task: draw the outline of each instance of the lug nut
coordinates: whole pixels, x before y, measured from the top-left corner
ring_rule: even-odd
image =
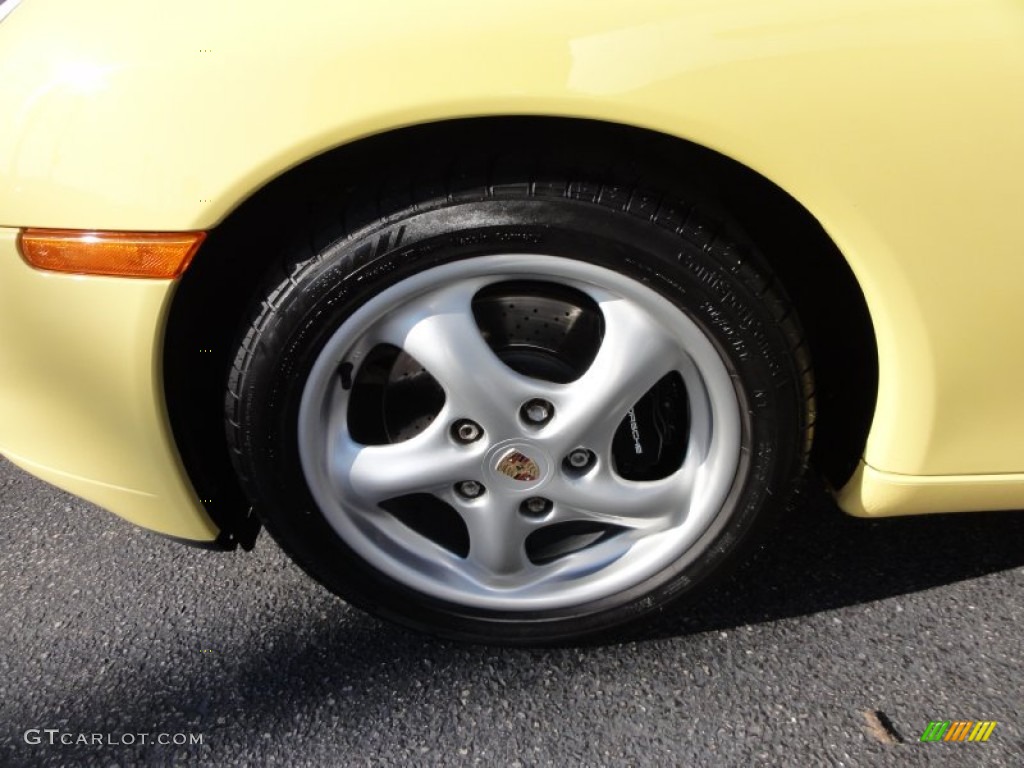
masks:
[[[578,470],[583,470],[590,466],[594,460],[594,454],[589,450],[582,448],[577,448],[569,453],[566,459],[567,464],[573,469]]]
[[[465,444],[471,443],[479,440],[483,433],[482,428],[476,423],[467,419],[461,419],[454,423],[451,430],[453,438],[458,442]]]
[[[469,480],[456,483],[455,488],[456,493],[465,498],[470,499],[474,499],[483,495],[485,491],[483,484],[473,480]]]
[[[541,497],[531,497],[522,502],[520,506],[521,513],[528,516],[539,517],[546,515],[552,508],[552,501]]]
[[[539,399],[532,399],[523,405],[520,412],[523,420],[532,425],[537,426],[542,426],[551,420],[554,412],[554,408],[552,404],[545,400]]]

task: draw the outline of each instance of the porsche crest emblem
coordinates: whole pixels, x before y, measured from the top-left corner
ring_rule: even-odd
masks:
[[[540,476],[540,469],[537,463],[532,459],[518,451],[512,450],[505,454],[499,461],[496,466],[497,471],[517,481],[530,482],[537,480]]]

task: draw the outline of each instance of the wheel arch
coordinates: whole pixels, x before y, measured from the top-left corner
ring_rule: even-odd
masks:
[[[317,222],[337,220],[345,202],[360,200],[365,217],[441,173],[452,157],[459,157],[465,172],[497,180],[511,173],[527,173],[554,163],[567,170],[651,186],[689,198],[717,211],[736,232],[764,255],[789,294],[805,326],[817,380],[818,413],[812,461],[829,482],[838,487],[850,477],[863,453],[875,406],[878,383],[878,355],[874,331],[863,292],[845,258],[811,213],[780,187],[739,162],[684,139],[620,124],[568,118],[518,116],[457,119],[396,129],[329,150],[279,175],[237,206],[215,228],[174,292],[165,334],[163,377],[172,429],[187,472],[209,514],[227,535],[225,542],[250,547],[259,528],[232,470],[223,428],[223,392],[238,335],[258,291],[277,263],[281,250]],[[304,243],[314,251],[326,243]]]

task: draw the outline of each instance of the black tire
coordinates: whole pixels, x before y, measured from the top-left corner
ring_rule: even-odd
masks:
[[[328,243],[314,253],[300,249],[285,257],[283,272],[265,294],[239,346],[225,397],[227,433],[238,475],[272,536],[311,576],[348,601],[373,614],[416,629],[456,639],[503,644],[567,642],[594,636],[661,610],[680,597],[707,589],[712,573],[762,538],[763,527],[788,506],[804,472],[809,451],[813,404],[810,367],[795,314],[759,256],[719,219],[682,201],[636,189],[542,177],[530,183],[509,183],[434,194],[380,213],[374,222],[348,234],[329,228],[309,234],[309,242]],[[693,543],[676,559],[636,582],[598,597],[550,608],[504,610],[429,594],[374,566],[340,535],[315,500],[299,452],[298,425],[304,386],[329,339],[375,296],[414,277],[450,265],[471,266],[476,258],[509,253],[557,256],[601,266],[660,295],[700,329],[713,346],[732,379],[740,417],[741,453],[726,496]]]

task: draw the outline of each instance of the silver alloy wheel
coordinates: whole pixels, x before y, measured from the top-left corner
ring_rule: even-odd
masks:
[[[516,613],[581,605],[628,589],[677,562],[699,556],[693,546],[721,512],[734,480],[742,448],[740,406],[730,373],[713,343],[685,313],[655,291],[612,270],[567,258],[524,253],[467,258],[418,273],[373,296],[335,331],[318,356],[303,390],[298,421],[299,454],[308,488],[330,526],[369,565],[416,592],[467,607]],[[563,384],[519,374],[498,358],[481,333],[471,308],[474,297],[485,287],[516,280],[546,281],[580,291],[594,301],[603,317],[604,334],[592,363],[578,379]],[[338,370],[349,363],[356,372],[374,348],[390,344],[416,359],[440,385],[446,397],[439,413],[421,433],[401,442],[367,446],[354,439],[349,428],[351,390]],[[666,477],[650,481],[627,480],[616,473],[611,451],[613,435],[627,413],[660,379],[674,371],[682,378],[687,394],[690,426],[682,465]],[[384,511],[383,501],[413,493],[431,494],[455,509],[469,534],[468,554],[460,557]],[[572,521],[613,527],[618,533],[544,564],[529,559],[526,540],[541,528]],[[553,418],[539,426],[523,422],[521,408],[534,399],[552,404]],[[595,457],[583,473],[565,471],[562,459],[584,445]],[[451,427],[462,418],[481,426],[484,435],[469,444],[454,439]],[[521,504],[535,496],[552,501],[547,515],[522,515]],[[456,492],[457,484],[476,481],[486,490],[474,499]]]

